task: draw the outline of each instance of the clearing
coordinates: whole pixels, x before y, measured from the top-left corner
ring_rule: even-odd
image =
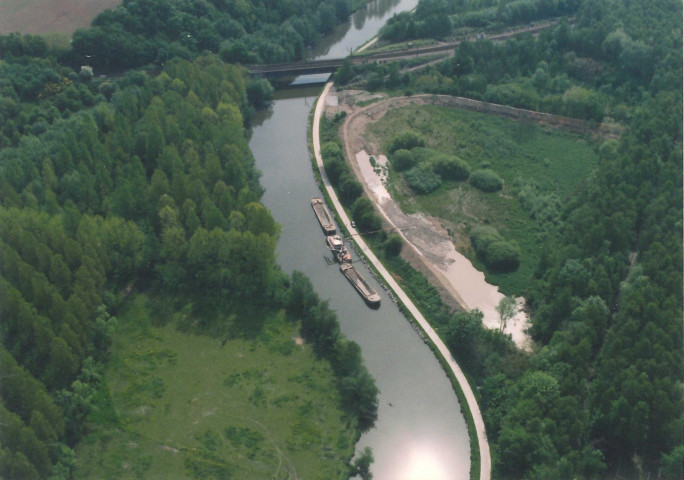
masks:
[[[146,295],[137,295],[119,318],[102,389],[98,395],[87,425],[89,433],[78,445],[75,479],[111,478],[183,479],[228,478],[254,479],[273,478],[346,478],[347,463],[353,454],[356,439],[353,426],[342,413],[334,377],[327,363],[316,359],[308,345],[299,341],[296,326],[284,320],[281,313],[270,321],[255,338],[227,338],[223,335],[197,335],[178,331],[176,325],[196,322],[189,309],[174,313],[165,326],[156,326],[151,318],[160,300],[150,301]]]

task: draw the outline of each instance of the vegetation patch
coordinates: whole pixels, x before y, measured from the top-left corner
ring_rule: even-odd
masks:
[[[298,334],[293,325],[276,316],[269,320],[268,334],[255,339],[222,338],[180,333],[172,321],[163,326],[154,326],[151,300],[146,295],[137,295],[120,318],[105,375],[107,381],[87,422],[89,433],[78,447],[75,479],[129,477],[148,478],[152,473],[159,478],[228,478],[257,479],[296,476],[304,478],[345,478],[356,438],[355,428],[342,415],[333,373],[326,363],[317,361],[308,343],[298,347],[293,340]],[[288,343],[293,347],[282,353],[283,343]]]
[[[500,286],[506,294],[522,294],[535,270],[542,252],[541,245],[555,231],[559,218],[555,206],[569,199],[596,166],[596,158],[592,144],[582,137],[565,131],[480,113],[443,107],[411,105],[391,110],[377,122],[370,125],[367,131],[368,140],[377,144],[397,147],[390,159],[390,190],[407,213],[421,211],[442,219],[453,236],[454,243],[478,268],[485,271],[490,282]],[[519,267],[493,268],[472,247],[470,230],[485,223],[493,227],[504,242],[519,247]],[[444,176],[440,187],[426,192],[418,192],[398,170],[428,164]],[[421,138],[425,143],[424,148],[400,149],[396,138],[409,137],[408,130],[412,138]],[[476,167],[469,182],[457,181],[471,166]],[[493,193],[478,189],[473,183],[490,190],[500,185],[500,189]],[[393,164],[398,155],[400,168]],[[442,173],[454,171],[450,178]]]

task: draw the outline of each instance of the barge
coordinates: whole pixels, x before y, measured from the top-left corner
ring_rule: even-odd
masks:
[[[319,197],[314,197],[311,202],[314,211],[317,217],[322,228],[326,235],[333,235],[336,231],[336,227],[332,216],[326,206],[323,200]]]
[[[362,276],[361,276],[351,263],[342,263],[339,268],[343,274],[354,287],[368,305],[373,308],[379,308],[381,298]]]
[[[348,263],[352,261],[351,255],[345,246],[343,241],[341,237],[337,234],[333,235],[326,236],[326,243],[328,247],[332,252],[335,259],[338,263]]]

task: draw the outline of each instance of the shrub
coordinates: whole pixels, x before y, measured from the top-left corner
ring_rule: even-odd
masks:
[[[401,252],[402,247],[403,243],[401,236],[397,234],[392,234],[388,236],[388,237],[383,246],[384,247],[385,255],[390,258],[398,256]]]
[[[382,227],[381,219],[376,215],[371,201],[368,198],[362,197],[356,200],[351,208],[352,216],[356,223],[360,232],[370,232],[380,230]]]
[[[441,155],[433,162],[433,167],[436,173],[446,180],[452,180],[456,181],[469,179],[470,171],[470,167],[468,163],[458,157],[447,155]]]
[[[411,151],[404,149],[399,149],[394,152],[391,156],[391,162],[394,167],[397,171],[402,171],[406,170],[410,168],[415,164],[413,155]]]
[[[340,160],[344,161],[344,154],[339,144],[335,142],[327,142],[322,145],[321,151],[321,155],[324,159],[331,160]]]
[[[502,272],[512,271],[518,268],[520,252],[517,246],[509,242],[505,241],[496,229],[490,226],[479,226],[472,229],[470,235],[473,246],[478,256],[490,270]]]
[[[425,139],[415,132],[406,130],[399,133],[392,138],[387,149],[390,154],[391,154],[400,149],[405,149],[410,150],[416,147],[425,147]]]
[[[414,147],[411,151],[415,164],[428,163],[432,163],[436,158],[442,154],[436,150],[430,148],[422,147]]]
[[[494,192],[500,190],[503,185],[503,181],[496,173],[489,169],[480,169],[482,170],[477,170],[471,173],[469,179],[470,183],[477,188],[485,192]]]
[[[329,159],[324,157],[324,167],[327,175],[332,185],[337,187],[340,181],[340,179],[344,174],[348,174],[348,168],[344,161],[342,161],[335,159]]]
[[[410,187],[418,194],[426,194],[434,191],[440,187],[441,183],[441,177],[437,174],[427,165],[422,165],[417,167],[412,168],[405,173],[405,178]]]
[[[516,270],[519,265],[520,252],[517,246],[505,241],[498,241],[490,243],[486,252],[485,261],[488,267],[494,271],[507,272]]]
[[[352,176],[348,173],[344,173],[339,180],[339,192],[341,201],[348,205],[353,203],[360,196],[363,191],[363,186]]]

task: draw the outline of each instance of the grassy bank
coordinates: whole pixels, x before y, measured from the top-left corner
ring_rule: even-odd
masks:
[[[271,318],[257,337],[248,338],[197,335],[178,332],[176,324],[193,325],[192,314],[186,307],[164,322],[156,321],[153,302],[144,295],[138,295],[119,318],[114,343],[104,376],[103,388],[96,400],[97,410],[88,418],[89,433],[77,450],[78,467],[75,478],[152,478],[185,479],[235,478],[246,479],[281,478],[347,478],[347,463],[352,456],[356,438],[355,427],[346,421],[339,407],[339,398],[332,373],[327,363],[316,360],[309,346],[296,344],[296,327],[280,317]]]
[[[451,155],[455,155],[466,161],[472,169],[489,168],[497,173],[504,181],[503,189],[495,193],[484,193],[466,182],[444,182],[438,190],[426,195],[414,195],[401,176],[390,169],[390,190],[406,212],[422,211],[441,219],[450,233],[457,248],[475,263],[478,269],[487,271],[470,246],[469,230],[476,225],[487,224],[494,226],[506,240],[517,243],[520,248],[520,266],[516,271],[509,273],[486,272],[488,281],[497,285],[507,294],[521,294],[537,265],[542,252],[543,242],[555,222],[556,207],[566,200],[590,174],[597,161],[590,142],[580,136],[556,129],[479,113],[444,107],[414,105],[390,110],[382,119],[370,125],[366,135],[372,141],[383,147],[397,131],[412,130],[424,137],[429,148]],[[521,192],[526,195],[527,203],[521,202]]]

